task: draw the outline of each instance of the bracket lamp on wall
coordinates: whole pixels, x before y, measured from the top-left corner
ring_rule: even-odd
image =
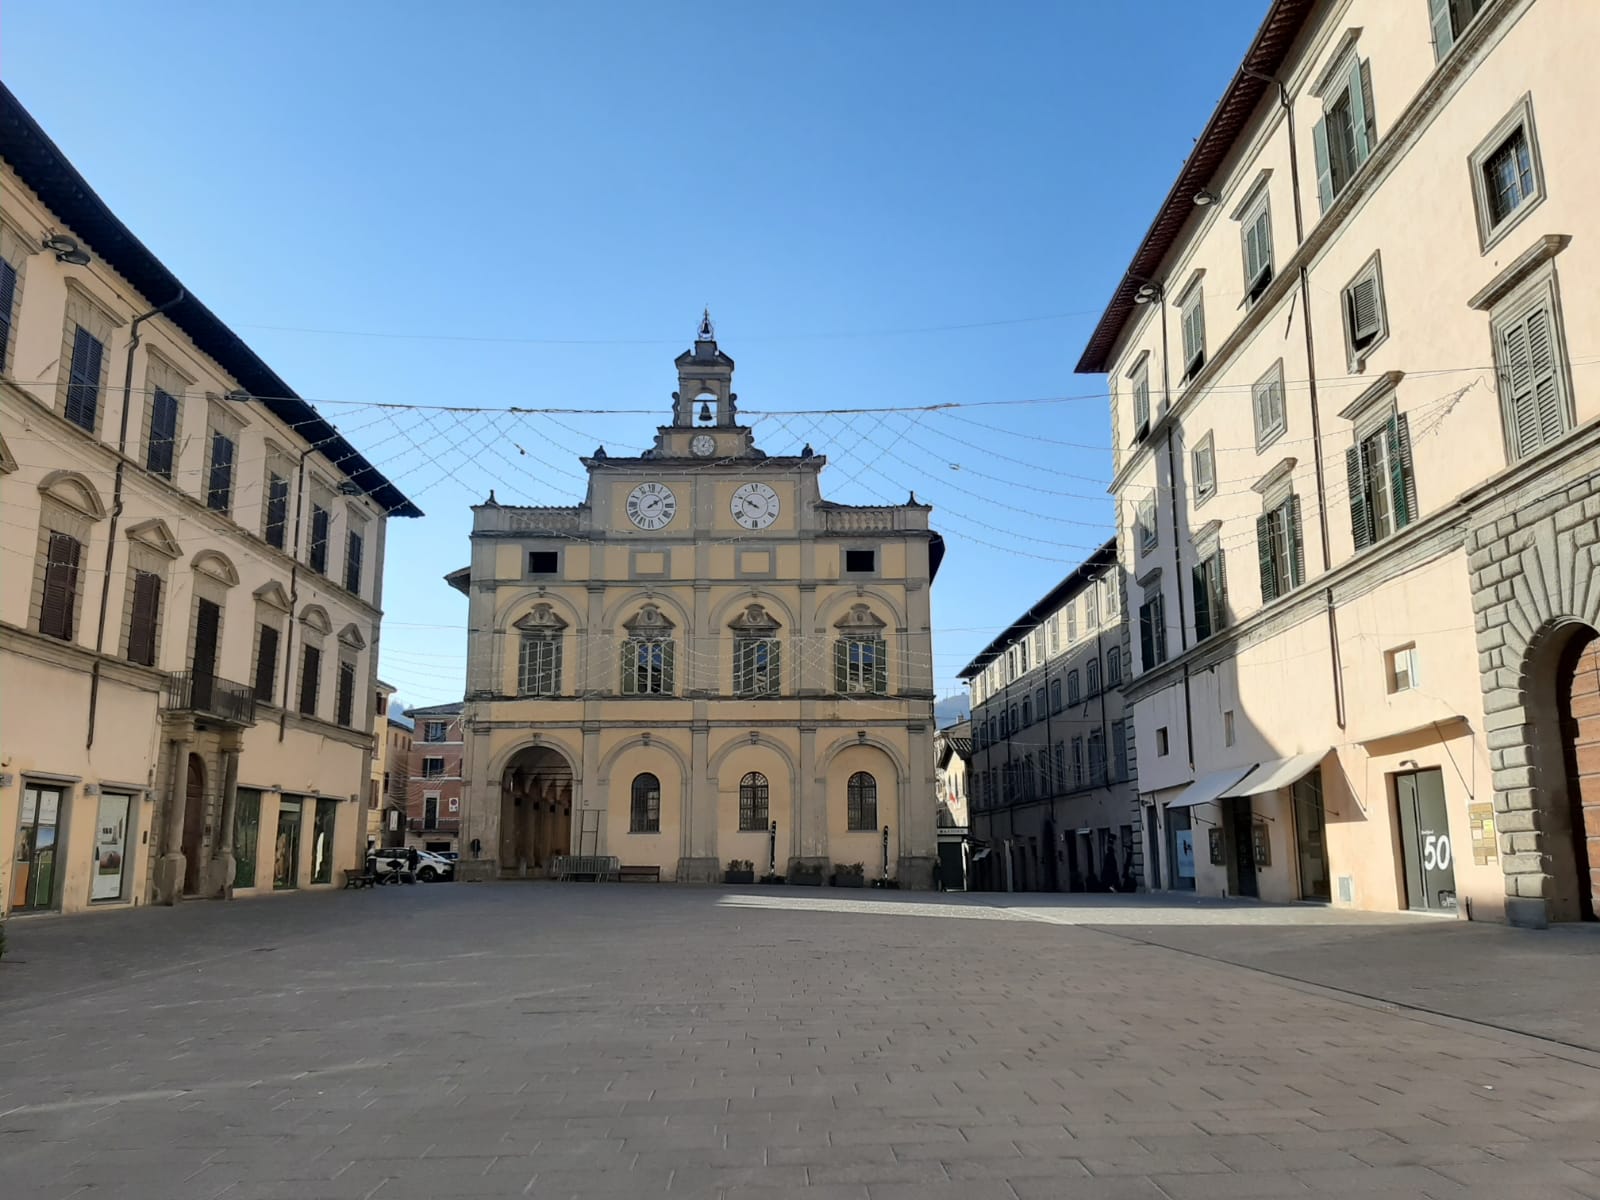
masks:
[[[1216,203],[1220,200],[1220,196],[1209,188],[1202,188],[1194,194],[1193,201],[1196,206],[1205,207]]]
[[[58,262],[81,266],[89,264],[92,257],[81,248],[78,242],[69,236],[56,234],[43,238],[43,247],[53,253]]]
[[[1153,283],[1144,282],[1137,290],[1134,296],[1134,304],[1148,304],[1159,298],[1161,294],[1160,286]]]

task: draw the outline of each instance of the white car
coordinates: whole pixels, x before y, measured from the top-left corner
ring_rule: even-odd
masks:
[[[455,863],[431,851],[417,851],[417,864],[414,879],[407,878],[410,872],[408,848],[404,847],[376,848],[368,853],[378,884],[407,881],[429,882],[454,880]]]

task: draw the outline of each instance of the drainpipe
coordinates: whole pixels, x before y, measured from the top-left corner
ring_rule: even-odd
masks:
[[[140,341],[140,326],[146,321],[173,308],[186,298],[186,290],[180,285],[177,293],[170,301],[133,318],[130,329],[130,341],[127,348],[118,445],[118,457],[114,474],[113,497],[108,528],[108,535],[95,649],[96,659],[91,671],[91,685],[88,705],[86,750],[92,748],[95,736],[98,696],[106,630],[110,583],[118,523],[124,507],[123,496],[126,462],[126,448],[130,413],[134,355]]]

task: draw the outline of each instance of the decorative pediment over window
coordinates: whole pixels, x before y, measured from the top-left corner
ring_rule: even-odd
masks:
[[[129,539],[142,545],[169,559],[178,559],[182,553],[181,549],[170,529],[164,521],[158,518],[152,518],[132,526],[126,531]]]
[[[867,604],[859,603],[851,606],[848,612],[834,626],[845,634],[858,634],[864,636],[878,636],[886,626],[886,622],[875,615]]]
[[[191,566],[195,572],[206,575],[229,587],[236,585],[239,581],[237,570],[228,558],[219,552],[212,550],[202,550],[193,558]]]
[[[568,624],[548,603],[538,603],[526,614],[513,623],[513,627],[524,632],[554,635],[567,628]]]
[[[106,511],[97,491],[87,478],[75,472],[64,470],[59,470],[47,474],[38,485],[41,492],[93,521],[98,521],[106,515]]]
[[[11,453],[3,435],[0,435],[0,474],[8,474],[18,470],[18,463]]]
[[[258,602],[266,605],[287,614],[292,611],[292,603],[287,593],[281,584],[275,581],[270,581],[255,590],[253,594]]]
[[[779,622],[759,603],[751,603],[740,610],[738,614],[729,623],[729,627],[738,632],[756,635],[773,635],[779,630]]]
[[[358,651],[366,648],[367,642],[357,625],[353,622],[346,625],[340,632],[338,636],[338,642],[347,648]]]
[[[632,637],[668,637],[675,627],[668,617],[654,603],[646,603],[633,617],[623,623],[623,627]]]
[[[303,609],[300,618],[301,623],[310,631],[322,635],[330,633],[332,628],[330,619],[325,609],[318,605],[310,604]]]

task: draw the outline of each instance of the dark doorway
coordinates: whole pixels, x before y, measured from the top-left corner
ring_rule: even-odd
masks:
[[[191,753],[188,761],[182,847],[185,859],[184,894],[195,894],[200,890],[203,874],[202,850],[204,845],[205,793],[206,775],[203,761],[199,755]]]
[[[1162,865],[1156,807],[1150,806],[1145,809],[1146,834],[1145,838],[1146,860],[1146,873],[1145,884],[1146,890],[1154,891],[1163,888]]]
[[[1331,902],[1331,880],[1326,844],[1326,821],[1321,782],[1321,768],[1317,767],[1292,787],[1301,899]]]
[[[1453,852],[1450,838],[1442,770],[1434,768],[1394,775],[1408,908],[1421,911],[1452,911],[1457,905],[1456,888],[1453,871]]]
[[[1225,817],[1225,834],[1233,849],[1232,856],[1235,868],[1235,894],[1242,897],[1259,898],[1259,888],[1254,857],[1252,804],[1249,796],[1227,798],[1223,801]]]
[[[519,752],[508,765],[502,777],[499,864],[502,873],[544,875],[552,857],[574,853],[572,828],[573,778],[570,766],[560,753],[548,747],[532,747]],[[583,846],[576,853],[598,853],[597,846]]]
[[[1042,825],[1044,890],[1054,892],[1060,890],[1059,876],[1058,841],[1054,821],[1048,818]]]
[[[1557,679],[1561,739],[1570,812],[1572,848],[1574,856],[1579,919],[1592,922],[1600,918],[1600,824],[1600,635],[1591,630],[1573,637],[1563,653]]]

